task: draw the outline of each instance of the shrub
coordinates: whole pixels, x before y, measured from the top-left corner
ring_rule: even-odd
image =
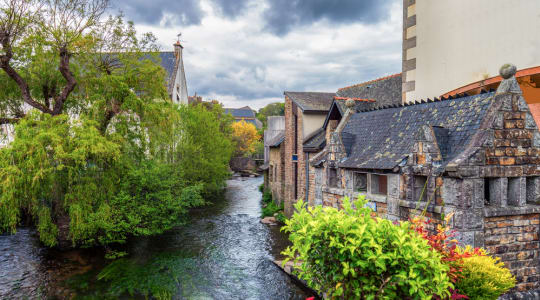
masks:
[[[276,220],[281,223],[285,224],[285,223],[287,219],[283,212],[284,211],[279,211],[277,217],[276,215]],[[282,205],[282,210],[283,208],[283,203]]]
[[[477,255],[469,257],[463,259],[462,273],[463,277],[456,283],[456,288],[462,293],[466,294],[471,299],[496,299],[510,289],[515,286],[515,279],[508,269],[504,267],[503,263],[499,261],[499,258],[495,258],[488,256]]]
[[[272,197],[272,193],[267,189],[265,189],[263,193],[262,202],[266,204],[272,203],[273,201]]]
[[[274,216],[274,214],[278,212],[283,210],[283,205],[279,206],[274,203],[272,200],[270,203],[268,203],[266,207],[263,207],[262,212],[262,218],[269,216]]]
[[[370,209],[364,207],[366,200],[360,197],[355,203],[357,209],[353,209],[349,200],[345,198],[343,202],[344,210],[321,206],[307,208],[303,201],[298,201],[295,207],[297,211],[281,230],[291,233],[289,237],[293,244],[282,253],[290,260],[294,260],[298,265],[297,275],[307,282],[309,286],[331,298],[338,297],[346,299],[371,299],[375,298],[388,299],[426,299],[436,295],[446,298],[452,285],[447,274],[449,267],[441,262],[441,255],[431,249],[426,240],[413,232],[408,221],[395,225],[389,220],[372,217]]]
[[[428,241],[428,243],[432,248],[434,250],[441,254],[443,263],[447,264],[449,268],[448,276],[454,284],[461,276],[463,258],[475,255],[485,255],[485,250],[478,248],[459,248],[455,239],[453,239],[455,234],[448,227],[448,222],[452,216],[452,213],[444,218],[442,224],[437,224],[434,231],[427,229],[432,220],[419,217],[410,220],[413,230],[419,234],[423,238]]]

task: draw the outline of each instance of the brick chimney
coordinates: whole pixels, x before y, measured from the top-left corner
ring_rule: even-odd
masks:
[[[179,61],[177,60],[181,57],[182,53],[183,46],[180,43],[180,41],[177,41],[174,45],[174,49],[176,60]]]

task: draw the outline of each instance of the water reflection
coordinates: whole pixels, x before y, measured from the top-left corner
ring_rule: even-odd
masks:
[[[131,255],[107,265],[102,253],[87,251],[76,251],[70,256],[63,253],[59,256],[53,251],[41,248],[31,230],[22,230],[14,236],[0,236],[0,295],[7,298],[24,296],[40,298],[46,295],[60,298],[73,297],[84,299],[121,298],[144,298],[149,295],[158,298],[193,299],[304,299],[309,295],[300,289],[271,262],[287,244],[286,240],[277,227],[269,227],[259,222],[260,209],[260,194],[257,186],[262,183],[262,178],[230,179],[224,201],[217,200],[214,205],[192,212],[190,225],[177,228],[159,236],[134,240],[125,246]],[[56,288],[47,290],[47,286]]]

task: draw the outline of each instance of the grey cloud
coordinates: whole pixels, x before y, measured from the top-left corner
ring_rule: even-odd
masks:
[[[307,25],[322,19],[326,19],[332,23],[375,23],[384,19],[389,16],[389,6],[393,0],[271,0],[269,9],[264,14],[266,28],[270,31],[278,35],[283,35],[289,32],[294,26],[301,25]]]
[[[118,0],[113,3],[111,9],[114,11],[121,11],[126,15],[127,19],[134,21],[137,25],[139,23],[152,25],[159,24],[166,16],[166,23],[169,25],[181,24],[182,25],[199,25],[204,14],[200,6],[200,0],[194,0],[169,1],[157,0]]]
[[[277,35],[284,35],[296,26],[308,25],[319,20],[325,19],[332,23],[340,24],[347,23],[375,23],[387,17],[389,13],[389,5],[396,0],[267,0],[268,7],[264,12],[262,17],[265,29]],[[150,24],[159,24],[165,16],[173,18],[166,20],[167,25],[198,25],[204,16],[199,0],[179,0],[173,1],[155,0],[151,1],[145,0],[119,0],[114,3],[112,9],[124,12],[129,19],[137,23]],[[248,6],[249,0],[211,0],[217,12],[221,15],[228,18],[235,18],[243,13]]]
[[[224,16],[234,18],[241,14],[246,7],[246,4],[249,2],[245,0],[212,0],[215,6],[220,13]]]

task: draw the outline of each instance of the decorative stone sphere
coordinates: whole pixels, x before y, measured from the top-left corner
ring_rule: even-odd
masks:
[[[355,105],[355,101],[351,99],[346,100],[346,103],[345,103],[348,108],[353,108]]]
[[[501,76],[505,79],[508,79],[515,75],[515,74],[517,70],[516,66],[511,64],[505,64],[500,68],[499,72]]]

